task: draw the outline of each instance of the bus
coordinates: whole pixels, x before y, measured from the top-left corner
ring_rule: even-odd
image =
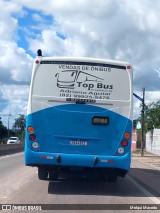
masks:
[[[38,167],[38,176],[40,180],[56,180],[64,172],[82,172],[92,174],[99,178],[103,178],[111,182],[116,182],[118,176],[125,177],[130,168],[131,158],[132,124],[132,110],[133,112],[132,99],[133,94],[132,87],[132,68],[129,63],[112,60],[94,58],[58,57],[42,57],[42,50],[39,50],[33,66],[29,96],[26,124],[25,149],[25,166]]]

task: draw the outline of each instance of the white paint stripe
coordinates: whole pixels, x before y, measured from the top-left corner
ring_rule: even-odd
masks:
[[[149,200],[150,199],[156,204],[160,204],[160,200],[157,198],[153,196],[155,195],[152,194],[142,186],[136,181],[131,177],[127,176],[126,178],[130,180],[128,181],[130,181],[136,186],[134,187],[138,187],[136,188],[141,190],[141,192],[143,192],[148,198],[149,196]]]
[[[20,153],[9,155],[7,155],[0,157],[0,160],[3,159],[16,156],[19,155],[21,155],[25,152],[20,152]]]

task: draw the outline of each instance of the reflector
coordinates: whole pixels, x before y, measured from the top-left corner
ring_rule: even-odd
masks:
[[[118,153],[121,154],[125,153],[124,152],[124,148],[123,147],[119,147],[118,149]]]
[[[32,145],[33,148],[38,148],[39,146],[40,145],[36,142],[33,142]]]

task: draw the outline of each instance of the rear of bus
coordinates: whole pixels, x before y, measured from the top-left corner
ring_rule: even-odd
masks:
[[[50,179],[56,179],[61,171],[79,169],[87,171],[93,170],[100,174],[106,174],[109,181],[116,181],[117,176],[124,176],[130,170],[132,123],[132,71],[131,67],[128,63],[98,59],[82,58],[63,58],[42,57],[41,55],[36,58],[33,68],[28,107],[26,128],[25,151],[25,164],[28,166],[37,166],[39,179],[45,180],[49,176]]]

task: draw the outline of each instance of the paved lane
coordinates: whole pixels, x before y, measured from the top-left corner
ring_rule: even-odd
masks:
[[[38,180],[37,173],[37,168],[25,167],[23,161],[23,153],[11,156],[5,158],[0,158],[0,197],[1,203],[14,204],[79,204],[77,205],[86,204],[154,204],[160,202],[159,198],[155,194],[151,193],[147,194],[147,189],[142,185],[138,183],[133,179],[133,175],[137,170],[139,163],[135,161],[132,168],[131,173],[126,176],[126,178],[119,178],[117,183],[112,183],[96,181],[78,180],[74,179],[74,180],[44,181]],[[136,175],[140,175],[140,169],[138,174],[137,172]]]

